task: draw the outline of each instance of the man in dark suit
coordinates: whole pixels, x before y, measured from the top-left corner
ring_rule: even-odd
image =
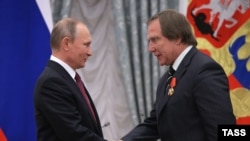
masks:
[[[79,75],[76,73],[76,69],[84,67],[88,57],[92,55],[91,44],[91,37],[88,28],[82,22],[69,18],[65,18],[58,22],[54,27],[51,36],[51,44],[52,54],[47,65],[37,81],[34,92],[35,114],[37,129],[37,140],[40,141],[106,141],[103,137],[103,135],[98,115],[92,100],[88,92],[80,80],[80,84],[78,88],[78,81],[74,79],[76,75],[80,79]]]
[[[157,139],[161,139],[161,141],[217,141],[217,126],[221,124],[236,124],[236,120],[234,115],[230,98],[228,79],[222,67],[210,57],[202,53],[196,48],[197,42],[192,32],[192,29],[185,16],[173,10],[166,10],[158,13],[149,19],[148,24],[148,31],[147,36],[149,43],[149,51],[153,53],[157,58],[160,65],[165,65],[170,66],[171,73],[166,72],[160,79],[156,94],[157,94],[155,103],[149,117],[144,120],[145,121],[134,128],[134,129],[122,138],[125,141],[152,141]]]

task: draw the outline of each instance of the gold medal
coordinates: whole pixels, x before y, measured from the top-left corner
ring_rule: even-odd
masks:
[[[174,91],[175,90],[171,87],[168,92],[168,95],[171,96],[173,95]]]
[[[174,93],[174,88],[176,85],[176,79],[177,78],[173,77],[170,83],[170,87],[168,91],[168,96],[172,96]]]

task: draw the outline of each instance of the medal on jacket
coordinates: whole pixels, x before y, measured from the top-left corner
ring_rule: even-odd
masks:
[[[170,85],[170,87],[168,91],[168,95],[171,96],[174,94],[174,88],[176,85],[176,78],[174,76],[171,80]]]

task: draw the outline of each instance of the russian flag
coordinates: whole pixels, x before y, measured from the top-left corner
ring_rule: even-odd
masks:
[[[33,95],[34,84],[37,78],[46,64],[51,52],[49,41],[52,24],[52,19],[49,0],[1,0],[0,3],[0,73],[0,141],[36,141],[36,132],[34,116]],[[44,11],[46,16],[43,16]]]

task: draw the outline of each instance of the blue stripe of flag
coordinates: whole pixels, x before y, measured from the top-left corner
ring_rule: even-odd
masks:
[[[4,132],[8,140],[9,141],[35,141],[36,139],[35,123],[34,119],[33,90],[36,79],[47,62],[50,54],[49,41],[50,33],[43,19],[35,0],[1,0],[0,3],[0,127]]]

